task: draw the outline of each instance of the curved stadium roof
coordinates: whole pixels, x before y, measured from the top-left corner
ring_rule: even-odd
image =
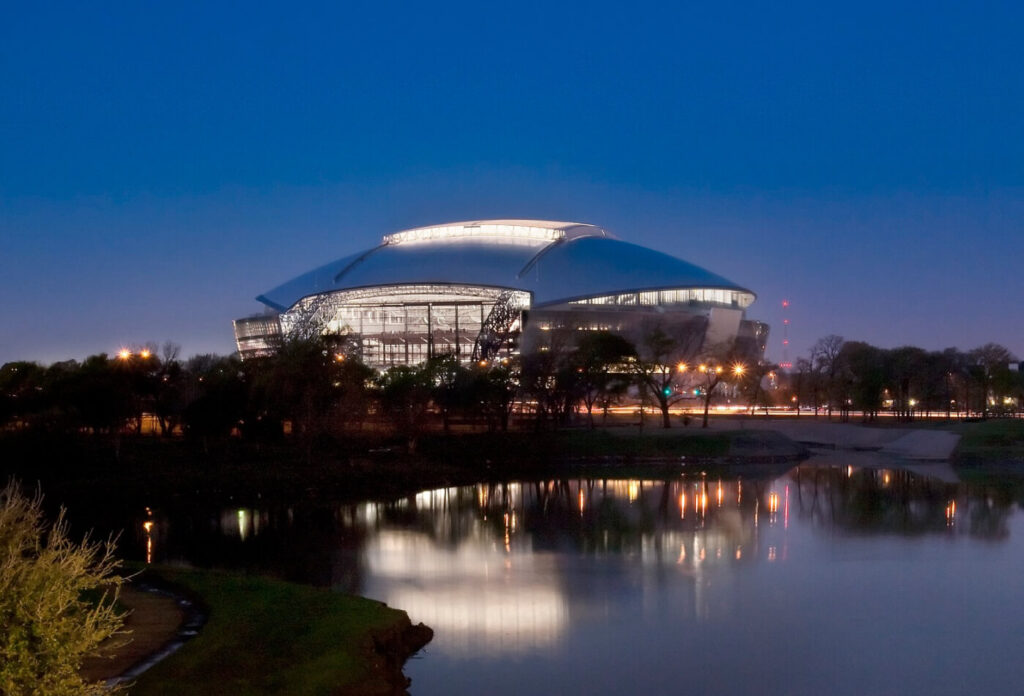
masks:
[[[526,220],[486,220],[422,227],[385,236],[380,246],[336,260],[297,277],[259,296],[258,300],[279,311],[286,311],[304,297],[330,292],[369,287],[415,284],[452,284],[507,288],[531,292],[533,307],[558,304],[576,299],[637,291],[691,288],[718,288],[754,294],[731,281],[678,258],[614,238],[599,227],[579,223]]]

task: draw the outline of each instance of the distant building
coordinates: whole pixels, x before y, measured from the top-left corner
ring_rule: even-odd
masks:
[[[530,220],[483,220],[417,228],[385,235],[380,245],[334,261],[288,281],[256,298],[266,306],[266,313],[234,321],[238,351],[244,359],[272,352],[283,335],[308,330],[358,335],[364,362],[376,368],[419,363],[431,356],[451,353],[466,361],[509,354],[536,339],[539,332],[558,327],[607,330],[628,334],[644,322],[690,323],[704,332],[704,343],[735,339],[745,342],[750,353],[762,356],[769,326],[746,318],[745,311],[755,300],[754,293],[722,277],[680,259],[615,238],[601,228],[587,224]]]

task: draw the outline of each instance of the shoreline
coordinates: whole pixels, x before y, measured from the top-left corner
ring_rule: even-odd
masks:
[[[403,497],[422,490],[514,479],[535,480],[553,476],[630,477],[671,477],[702,469],[719,472],[795,464],[815,452],[873,453],[885,461],[926,463],[944,461],[954,467],[983,468],[990,463],[999,470],[1024,470],[1024,420],[931,424],[921,427],[893,428],[819,420],[749,417],[712,419],[710,428],[638,429],[635,424],[538,432],[423,434],[418,441],[416,454],[409,454],[404,442],[377,437],[322,444],[310,457],[295,443],[249,443],[231,439],[203,447],[193,441],[142,436],[121,439],[118,457],[102,437],[46,438],[23,433],[0,432],[0,475],[21,480],[28,487],[41,486],[48,510],[65,506],[73,523],[79,518],[103,521],[98,511],[134,500],[140,509],[210,503],[257,505],[273,500],[330,499],[339,502]]]
[[[289,484],[276,489],[279,496],[329,497],[340,492],[344,498],[389,498],[433,488],[514,478],[541,479],[554,477],[673,478],[680,475],[743,471],[744,477],[776,476],[810,456],[809,446],[828,461],[855,458],[859,466],[878,467],[898,461],[922,465],[925,476],[938,460],[950,465],[973,461],[950,448],[949,442],[959,443],[961,436],[938,428],[885,428],[824,422],[790,423],[753,419],[719,419],[706,431],[678,428],[668,430],[648,429],[641,433],[625,427],[555,433],[467,434],[425,437],[418,455],[411,456],[393,448],[343,460],[321,459],[306,465],[292,457],[273,472],[265,467],[280,451],[263,452],[250,461],[238,456],[188,463],[178,486],[156,492],[150,487],[182,464],[183,442],[145,441],[137,450],[128,445],[125,459],[115,464],[88,461],[75,479],[101,471],[126,478],[106,494],[120,502],[140,494],[139,488],[150,488],[147,498],[158,498],[174,505],[191,496],[190,485],[204,481],[207,487],[196,491],[199,500],[230,498],[234,504],[263,500],[260,490],[286,479]],[[369,648],[363,648],[361,660],[377,675],[355,694],[403,693],[407,683],[401,667],[429,638],[430,628],[413,625],[404,612],[399,612],[404,619],[383,632],[373,633]],[[937,444],[950,450],[944,461],[929,456],[903,457],[890,443],[918,444],[917,455],[935,453]],[[242,487],[228,488],[226,484],[247,470],[257,475]],[[1010,461],[998,464],[999,474],[1020,475],[1021,467]],[[166,641],[140,662],[167,651]],[[540,452],[551,446],[548,456],[538,458],[521,455]],[[144,455],[155,452],[165,455],[146,462]],[[302,477],[315,473],[316,488]],[[134,679],[137,660],[125,674]],[[87,498],[96,494],[95,487],[82,491]],[[380,691],[383,678],[387,683],[392,691]],[[469,457],[458,466],[450,460]],[[103,485],[104,479],[93,479],[94,485]]]
[[[201,617],[182,612],[182,622],[172,627],[163,621],[160,632],[145,636],[149,652],[139,657],[130,643],[114,654],[109,666],[130,664],[119,674],[89,675],[110,685],[129,683],[133,695],[148,696],[179,693],[184,686],[194,695],[232,693],[234,684],[252,694],[279,693],[285,684],[302,685],[303,689],[338,691],[355,696],[387,696],[405,694],[411,681],[402,673],[405,662],[432,640],[433,631],[422,623],[413,625],[406,612],[373,600],[244,573],[164,567],[148,567],[138,576],[141,582],[177,602],[184,598],[195,607],[203,606]],[[136,604],[136,625],[152,618],[144,615],[159,610],[153,603]]]

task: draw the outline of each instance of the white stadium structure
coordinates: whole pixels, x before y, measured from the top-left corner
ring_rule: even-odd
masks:
[[[763,355],[768,326],[745,318],[745,311],[756,299],[752,292],[724,278],[678,258],[617,239],[599,227],[587,224],[531,220],[486,220],[421,227],[385,235],[378,246],[342,258],[305,273],[259,296],[266,313],[233,322],[239,353],[244,359],[272,352],[282,336],[304,329],[355,335],[364,362],[378,369],[421,362],[432,356],[451,353],[466,361],[508,354],[530,345],[531,337],[550,328],[605,329],[627,335],[644,321],[699,324],[705,343],[735,339],[746,343],[750,354]]]

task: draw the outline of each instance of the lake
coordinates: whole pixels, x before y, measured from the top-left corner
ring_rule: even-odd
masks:
[[[723,474],[683,466],[674,480],[558,480],[496,483],[426,491],[399,500],[338,504],[319,499],[242,508],[148,510],[141,504],[121,545],[126,554],[158,561],[185,561],[200,566],[258,570],[289,579],[381,599],[436,630],[433,642],[405,666],[414,696],[465,694],[996,694],[1021,692],[1024,671],[1018,648],[1024,632],[1024,526],[1018,485],[958,482],[947,464],[908,469],[836,465],[835,456],[794,467],[740,467]]]

